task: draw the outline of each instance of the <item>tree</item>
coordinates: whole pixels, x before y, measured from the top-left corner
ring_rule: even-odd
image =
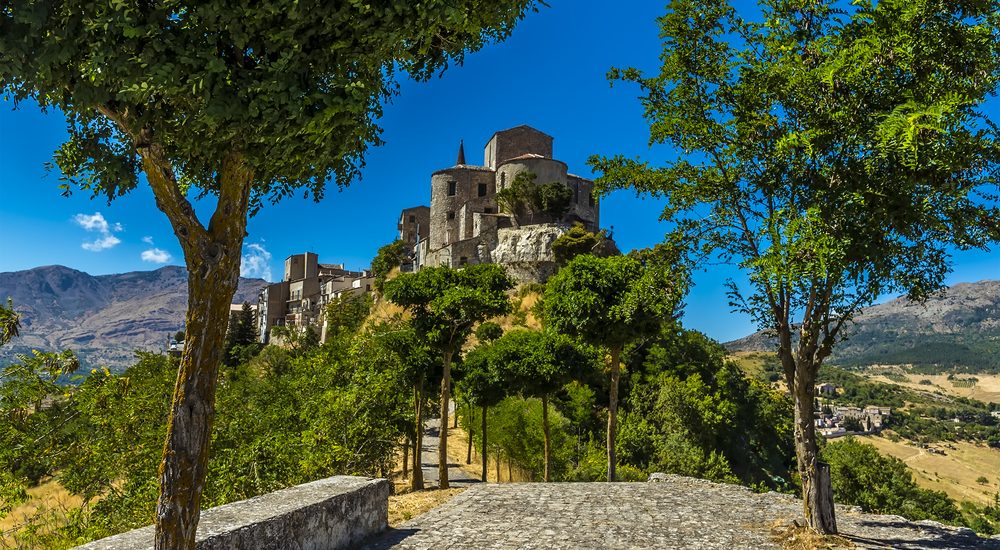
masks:
[[[537,177],[533,172],[519,172],[507,187],[499,191],[496,196],[498,204],[507,212],[513,216],[515,223],[522,223],[526,218],[530,224],[545,220],[556,221],[561,220],[571,206],[573,192],[569,187],[557,181],[541,184],[534,183]],[[536,220],[536,216],[540,216],[542,220]]]
[[[0,346],[6,345],[11,340],[19,335],[20,323],[20,317],[13,307],[12,299],[8,297],[7,305],[0,304]]]
[[[495,341],[503,335],[503,330],[501,326],[495,322],[487,321],[482,323],[476,328],[475,333],[478,340],[482,343],[489,343]]]
[[[742,20],[727,3],[703,0],[674,0],[660,23],[665,43],[660,73],[649,77],[636,69],[612,69],[609,77],[639,84],[653,142],[672,145],[678,157],[660,168],[624,156],[591,158],[602,191],[626,187],[666,199],[663,216],[697,261],[713,253],[747,271],[749,286],[730,285],[734,304],[775,335],[785,380],[795,399],[795,441],[806,520],[821,533],[837,532],[827,468],[818,458],[812,408],[817,371],[857,311],[887,293],[904,292],[918,301],[942,286],[951,248],[983,247],[1000,237],[995,187],[1000,151],[996,127],[976,109],[996,89],[1000,74],[1000,37],[997,0],[950,3],[925,0],[854,2],[848,7],[828,0],[769,0],[758,23]]]
[[[372,307],[372,297],[365,293],[345,293],[337,297],[333,298],[326,305],[323,312],[327,339],[339,334],[350,334],[359,330],[369,315]]]
[[[420,339],[411,322],[395,318],[368,327],[355,344],[356,354],[367,356],[370,363],[382,365],[384,369],[388,366],[398,373],[412,391],[413,422],[406,431],[413,444],[413,472],[410,478],[412,491],[424,490],[423,473],[419,463],[422,450],[423,422],[423,412],[426,399],[426,389],[433,377],[437,362],[434,351]]]
[[[939,521],[954,522],[960,520],[961,516],[953,500],[942,492],[919,488],[913,480],[912,475],[905,463],[897,458],[884,456],[872,445],[858,441],[852,436],[839,441],[828,443],[822,450],[822,456],[830,465],[833,485],[841,502],[860,506],[867,512],[882,514],[898,514],[913,520],[933,519]]]
[[[230,315],[225,342],[225,352],[223,358],[224,363],[229,366],[233,366],[245,361],[258,351],[256,316],[252,307],[248,302],[244,302],[239,313]]]
[[[593,345],[603,348],[608,354],[608,365],[610,380],[607,437],[608,481],[615,481],[615,442],[621,355],[625,345],[657,332],[661,323],[672,316],[682,294],[686,289],[685,278],[669,258],[645,263],[634,256],[598,258],[587,254],[573,259],[547,283],[543,298],[544,323],[556,331],[576,336]]]
[[[109,201],[138,187],[142,171],[160,210],[167,216],[183,251],[189,278],[185,347],[179,366],[160,473],[161,492],[156,514],[156,548],[193,548],[205,478],[214,402],[230,301],[235,293],[248,213],[301,190],[319,200],[329,179],[344,187],[359,173],[367,145],[380,143],[376,123],[383,102],[397,91],[394,75],[403,70],[421,81],[487,43],[505,38],[534,2],[530,0],[475,0],[458,7],[444,0],[393,4],[298,2],[243,3],[230,1],[146,3],[116,9],[77,0],[12,0],[0,10],[0,84],[5,95],[60,111],[67,117],[69,138],[55,154],[55,162],[71,184]],[[207,224],[199,219],[189,198],[213,195],[216,207]]]
[[[392,270],[400,267],[401,263],[408,257],[410,252],[405,242],[398,239],[390,243],[383,246],[378,249],[376,256],[371,263],[371,269],[375,279],[374,283],[377,291],[382,293],[384,283]]]
[[[478,264],[456,270],[448,267],[425,268],[418,272],[403,274],[385,284],[384,292],[387,299],[410,310],[414,327],[424,341],[441,355],[443,366],[440,396],[440,412],[439,477],[442,490],[448,488],[447,436],[452,362],[455,354],[459,353],[475,325],[487,319],[508,313],[512,307],[506,292],[514,286],[503,268],[494,264]]]
[[[513,384],[525,397],[540,397],[542,405],[543,441],[543,478],[545,482],[551,481],[551,441],[548,416],[548,405],[551,395],[571,381],[575,373],[582,371],[594,363],[593,358],[568,336],[551,332],[543,332],[527,330],[516,330],[508,333],[491,345],[491,359],[495,369],[504,366],[511,371]]]
[[[495,361],[492,344],[484,343],[471,350],[465,358],[461,366],[462,376],[459,384],[463,394],[470,405],[481,408],[481,453],[482,463],[481,478],[482,482],[487,482],[488,448],[488,442],[487,415],[489,408],[498,404],[508,395],[510,374],[508,370],[508,365]],[[469,430],[470,444],[473,432]]]

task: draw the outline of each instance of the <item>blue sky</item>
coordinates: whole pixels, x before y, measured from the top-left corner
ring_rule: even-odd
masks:
[[[526,123],[555,137],[554,156],[568,163],[571,173],[592,176],[584,160],[593,153],[639,155],[652,160],[669,158],[669,149],[647,147],[648,130],[633,86],[610,87],[604,75],[611,66],[635,66],[652,71],[657,68],[660,45],[655,18],[662,14],[664,2],[621,0],[610,10],[606,2],[591,0],[549,0],[549,6],[523,20],[510,39],[467,57],[464,67],[454,67],[427,83],[403,82],[400,96],[386,107],[381,124],[386,145],[369,152],[362,180],[340,192],[332,188],[320,204],[297,197],[267,208],[250,220],[246,251],[250,275],[280,278],[283,258],[307,250],[317,252],[323,262],[345,263],[352,268],[367,267],[377,248],[396,237],[395,223],[402,208],[429,203],[430,172],[454,164],[459,140],[464,139],[469,163],[481,162],[482,147],[494,131]],[[144,186],[109,205],[80,191],[65,199],[59,195],[59,173],[47,173],[44,166],[66,135],[60,113],[41,114],[36,105],[0,103],[0,235],[0,271],[12,271],[58,263],[96,275],[154,268],[169,264],[182,265],[180,249],[166,219],[154,206],[151,193]],[[741,275],[730,268],[714,266],[695,274],[695,286],[688,297],[684,323],[724,342],[754,330],[747,318],[730,313],[723,287],[726,277]],[[666,229],[658,220],[660,206],[654,201],[618,191],[602,201],[602,226],[614,226],[614,237],[623,251],[660,242]],[[1000,264],[994,254],[959,254],[949,283],[996,278]]]

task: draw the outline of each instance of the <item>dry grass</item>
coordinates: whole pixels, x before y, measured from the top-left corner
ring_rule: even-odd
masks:
[[[29,500],[25,503],[11,511],[8,515],[0,519],[0,549],[13,542],[6,533],[23,525],[23,524],[39,511],[50,510],[59,510],[66,511],[80,507],[83,502],[81,498],[70,493],[55,480],[50,480],[28,490]]]
[[[462,488],[454,488],[445,490],[429,490],[396,494],[389,497],[388,506],[388,521],[390,527],[397,527],[403,523],[432,509],[443,504],[466,489]]]
[[[965,442],[936,443],[931,446],[942,451],[944,455],[933,453],[902,441],[894,442],[883,437],[871,436],[860,437],[864,442],[873,444],[881,453],[901,459],[910,468],[918,485],[925,488],[944,492],[958,501],[967,500],[983,505],[991,503],[993,494],[1000,490],[1000,450]],[[982,476],[988,479],[987,485],[979,484],[976,480]]]
[[[779,520],[772,523],[771,530],[772,539],[784,549],[789,550],[841,549],[850,549],[857,548],[855,544],[844,537],[833,535],[820,535],[808,527],[800,524],[798,520]]]
[[[974,377],[978,379],[975,385],[970,387],[963,387],[957,386],[947,379],[947,374],[930,375],[907,373],[894,369],[895,374],[905,376],[906,382],[890,379],[880,372],[886,369],[880,369],[868,374],[871,379],[880,382],[902,386],[914,390],[928,392],[938,391],[946,395],[964,397],[986,402],[1000,403],[1000,375],[994,374],[979,374],[961,375],[961,379]],[[920,384],[920,380],[929,380],[931,384]]]
[[[460,468],[476,478],[480,478],[482,471],[482,458],[473,445],[471,464],[465,464],[468,448],[468,434],[461,428],[449,428],[449,437],[448,453],[450,461],[459,464]],[[497,459],[493,456],[488,457],[487,476],[487,482],[526,482],[533,481],[530,474],[516,466],[512,466],[505,461],[501,461],[499,478],[497,474]]]

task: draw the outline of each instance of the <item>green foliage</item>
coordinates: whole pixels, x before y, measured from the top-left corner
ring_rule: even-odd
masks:
[[[882,514],[897,514],[912,520],[930,519],[950,523],[961,522],[961,515],[953,500],[942,492],[918,488],[905,464],[898,458],[882,456],[874,446],[859,442],[851,437],[827,445],[821,452],[822,459],[830,464],[833,486],[840,502],[862,506],[865,511]]]
[[[677,155],[659,167],[623,155],[591,158],[600,192],[626,188],[661,198],[666,206],[661,218],[671,226],[670,240],[684,244],[691,263],[713,256],[739,266],[747,275],[747,284],[729,283],[732,306],[778,336],[783,371],[800,415],[810,415],[816,372],[843,336],[841,330],[861,308],[890,293],[903,293],[919,301],[943,286],[953,248],[985,248],[1000,238],[1000,206],[995,183],[1000,160],[1000,131],[978,108],[1000,83],[1000,4],[995,0],[950,3],[933,0],[891,0],[845,4],[831,0],[777,0],[761,3],[761,17],[746,21],[724,0],[672,0],[659,23],[664,44],[658,74],[648,75],[636,68],[612,69],[609,78],[638,84],[652,143],[666,146]],[[800,473],[807,486],[816,474],[816,442],[812,429],[797,434]],[[834,531],[832,510],[816,511],[807,499],[806,519],[823,532]]]
[[[0,346],[6,345],[9,341],[18,336],[20,327],[20,318],[18,313],[14,310],[12,300],[9,296],[6,305],[0,304]]]
[[[381,476],[390,470],[404,432],[412,422],[408,375],[378,343],[388,331],[375,329],[349,347],[350,339],[342,338],[297,355],[271,345],[251,360],[224,370],[219,389],[212,450],[204,498],[206,506],[218,505],[334,474]],[[0,405],[4,421],[0,436],[0,473],[0,493],[4,508],[24,498],[17,492],[44,476],[53,476],[65,489],[84,498],[84,507],[59,520],[42,514],[24,528],[18,539],[49,547],[66,547],[150,523],[158,491],[157,478],[177,364],[167,356],[140,354],[138,362],[118,376],[104,370],[93,371],[79,387],[47,386],[47,404],[31,415],[22,415],[23,404],[38,397],[37,383],[0,386],[5,393]],[[46,374],[40,360],[32,368],[46,385],[50,384],[56,371]]]
[[[318,199],[329,176],[342,186],[359,174],[366,145],[379,142],[376,123],[383,102],[396,93],[395,74],[401,70],[421,81],[492,41],[504,39],[533,3],[529,0],[480,0],[460,8],[443,1],[386,5],[269,2],[252,6],[224,1],[141,5],[127,10],[108,10],[86,2],[11,2],[0,14],[0,80],[3,93],[17,100],[32,99],[67,114],[70,138],[55,155],[62,172],[85,189],[110,199],[128,192],[138,184],[138,148],[145,145],[130,138],[149,128],[181,177],[185,191],[191,185],[210,193],[218,191],[217,171],[225,158],[238,150],[254,175],[254,205],[266,197],[276,201],[301,187]],[[116,125],[98,111],[115,113]]]
[[[560,221],[569,209],[573,198],[573,191],[567,186],[557,181],[539,185],[537,189],[537,210],[550,219],[554,221]]]
[[[488,443],[490,456],[499,455],[530,475],[532,480],[542,480],[544,466],[541,401],[535,398],[526,399],[514,396],[505,398],[490,408],[487,415]],[[557,411],[550,408],[549,415],[552,437],[552,477],[554,481],[569,480],[573,447],[567,420]],[[463,426],[470,430],[476,449],[481,453],[481,409],[473,407],[471,411],[460,410]]]
[[[514,285],[503,269],[496,264],[478,264],[459,269],[444,267],[426,268],[414,273],[406,273],[384,284],[384,292],[387,299],[409,310],[413,315],[413,326],[429,345],[445,353],[453,353],[459,350],[476,324],[486,319],[506,314],[510,311],[510,300],[506,293]]]
[[[224,363],[230,367],[247,361],[263,347],[257,342],[257,321],[254,311],[248,302],[244,302],[239,313],[230,315],[229,325],[226,336],[225,346]]]
[[[672,315],[681,295],[687,289],[667,282],[666,270],[647,268],[636,258],[628,257],[599,258],[583,254],[575,258],[547,282],[543,302],[544,320],[546,325],[560,332],[581,337],[591,344],[608,348],[619,347],[657,331],[662,321]]]
[[[495,341],[503,335],[503,328],[498,324],[491,321],[480,323],[480,324],[475,331],[476,338],[482,343],[489,343]]]
[[[745,484],[762,484],[775,489],[785,488],[792,462],[792,417],[790,400],[760,382],[746,378],[735,365],[726,360],[724,349],[700,333],[668,326],[653,340],[631,353],[630,368],[633,372],[627,402],[630,412],[622,421],[622,434],[637,428],[649,442],[640,452],[631,451],[622,459],[650,472],[659,471],[704,477],[721,481],[739,481]]]
[[[517,223],[536,223],[548,221],[560,221],[569,209],[572,201],[573,193],[569,187],[557,181],[543,184],[535,184],[537,176],[530,172],[519,172],[507,187],[497,192],[496,199],[503,210],[513,215]]]
[[[582,254],[594,254],[602,239],[601,235],[590,232],[585,229],[582,224],[575,224],[568,231],[553,241],[551,248],[554,256],[557,263],[563,266],[575,257]]]
[[[540,397],[554,393],[575,378],[581,378],[583,374],[593,370],[597,363],[597,355],[593,350],[582,346],[567,336],[555,333],[526,330],[513,330],[491,344],[484,352],[489,353],[489,361],[497,366],[508,370],[511,388],[520,392],[525,397]]]
[[[372,297],[365,293],[346,293],[331,300],[325,307],[324,312],[328,337],[344,333],[350,334],[359,330],[370,313],[372,305]]]
[[[371,270],[375,277],[375,287],[378,292],[382,292],[384,284],[388,276],[393,269],[399,268],[402,263],[410,254],[406,243],[398,239],[379,248],[375,257],[371,263]]]

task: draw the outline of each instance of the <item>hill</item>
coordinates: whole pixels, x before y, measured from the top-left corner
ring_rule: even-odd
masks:
[[[834,364],[863,366],[877,364],[911,364],[917,372],[935,373],[947,370],[970,372],[1000,372],[1000,280],[986,280],[973,283],[957,284],[930,298],[924,303],[916,303],[902,297],[867,308],[857,316],[853,325],[847,329],[847,340],[838,344],[831,360]],[[730,351],[771,351],[775,349],[774,339],[762,331],[725,344]]]
[[[134,361],[134,350],[163,350],[169,335],[182,328],[187,298],[187,272],[183,267],[169,266],[152,271],[139,271],[120,274],[95,276],[63,266],[53,265],[22,271],[0,273],[0,299],[13,298],[15,309],[21,314],[22,334],[0,351],[0,364],[6,363],[17,353],[27,353],[34,349],[49,351],[71,349],[78,353],[83,364],[89,367],[104,366],[115,369],[125,368]],[[255,303],[258,292],[267,283],[261,279],[241,279],[234,302],[250,301]]]

